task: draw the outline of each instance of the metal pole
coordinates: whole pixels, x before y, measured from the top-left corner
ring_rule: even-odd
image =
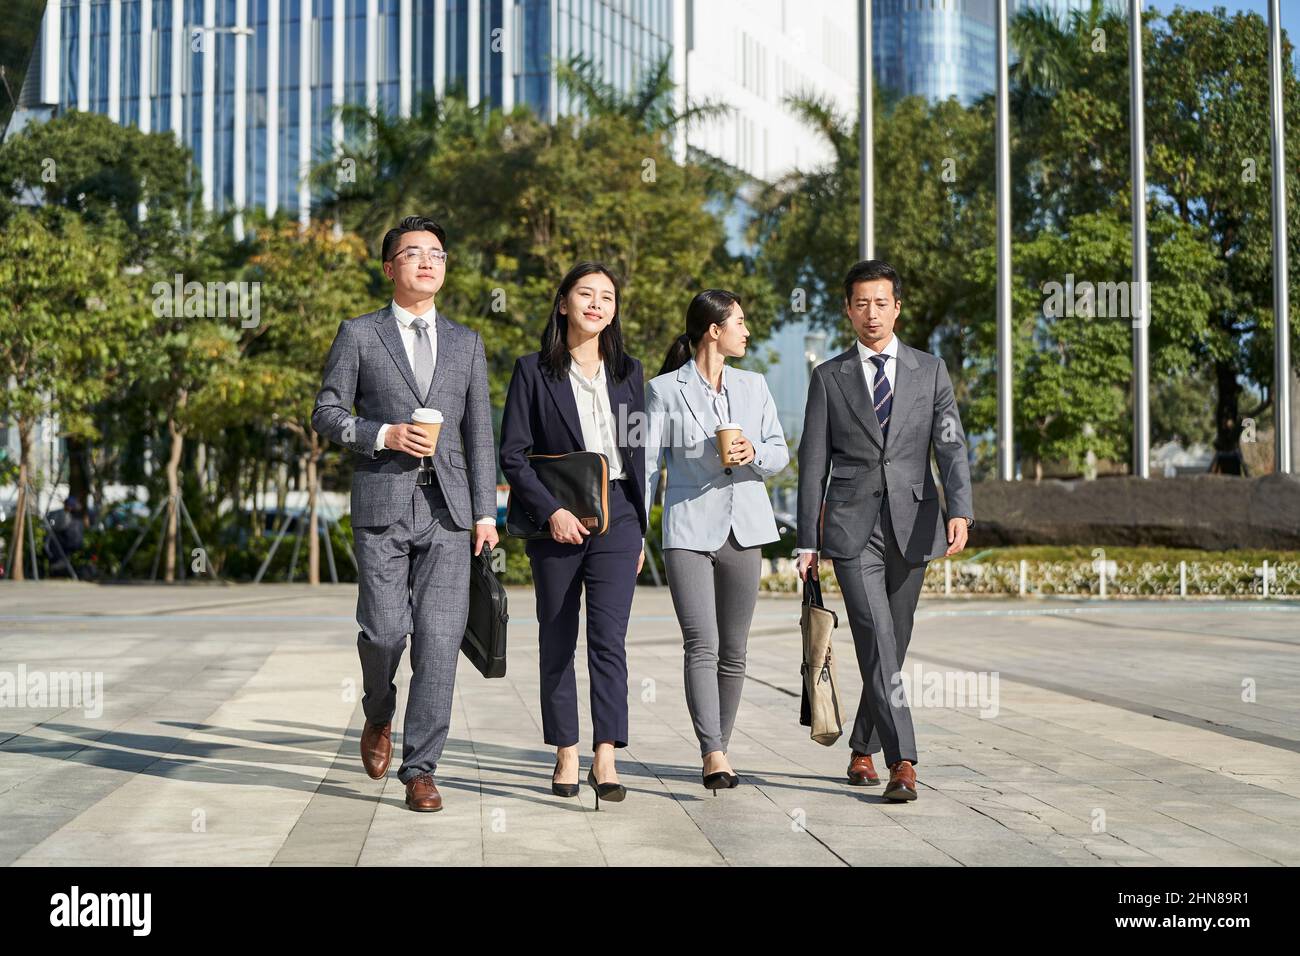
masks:
[[[1142,21],[1141,0],[1130,0],[1129,30],[1132,208],[1132,274],[1137,304],[1130,303],[1133,314],[1133,412],[1132,469],[1134,476],[1149,478],[1150,419],[1149,412],[1149,327],[1150,323],[1146,239],[1144,102],[1142,52]]]
[[[858,39],[860,181],[859,254],[862,259],[874,258],[874,170],[872,137],[873,129],[873,86],[871,40],[872,18],[872,0],[859,0]]]
[[[1291,438],[1289,310],[1285,144],[1284,135],[1282,52],[1280,17],[1280,0],[1269,0],[1270,52],[1271,134],[1273,246],[1274,349],[1275,355],[1273,388],[1275,429],[1275,472],[1282,474],[1293,473]]]
[[[1011,241],[1008,37],[1007,0],[997,0],[996,166],[997,236],[997,413],[998,474],[1000,481],[1014,480],[1012,364]]]

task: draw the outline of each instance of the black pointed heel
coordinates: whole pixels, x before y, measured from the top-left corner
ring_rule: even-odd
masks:
[[[559,766],[557,761],[555,769],[553,772],[551,784],[551,790],[554,795],[569,798],[575,797],[579,794],[580,788],[580,783],[559,783],[554,778]]]
[[[599,783],[596,779],[593,766],[589,771],[587,781],[595,791],[596,803],[596,809],[599,810],[601,798],[609,802],[622,802],[626,796],[626,788],[620,783]]]

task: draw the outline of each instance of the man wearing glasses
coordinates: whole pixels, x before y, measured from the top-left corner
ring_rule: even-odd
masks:
[[[312,420],[316,431],[356,452],[350,510],[359,572],[358,645],[363,674],[365,724],[361,737],[362,761],[369,776],[380,780],[387,772],[392,752],[391,721],[396,708],[395,674],[410,633],[412,673],[405,716],[400,780],[406,785],[406,806],[415,811],[437,811],[443,806],[433,775],[448,734],[457,657],[468,615],[471,536],[474,555],[496,546],[495,455],[484,345],[478,333],[444,316],[433,303],[446,277],[445,231],[435,220],[412,215],[386,234],[382,244],[383,271],[394,287],[392,301],[382,309],[342,322],[327,358]],[[411,421],[415,409],[432,409],[442,414],[436,445]]]

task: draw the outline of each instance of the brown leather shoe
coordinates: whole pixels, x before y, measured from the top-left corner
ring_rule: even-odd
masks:
[[[847,773],[848,777],[848,784],[856,786],[875,786],[881,783],[880,777],[874,767],[871,755],[853,751]]]
[[[898,802],[917,800],[916,777],[914,768],[910,761],[900,760],[889,766],[891,773],[889,782],[883,793],[883,799]]]
[[[426,772],[418,775],[406,783],[406,804],[409,809],[421,812],[434,812],[442,809],[442,800],[433,778],[432,774]]]
[[[379,723],[366,722],[360,740],[360,750],[366,773],[373,779],[382,779],[389,769],[392,752],[391,722]]]

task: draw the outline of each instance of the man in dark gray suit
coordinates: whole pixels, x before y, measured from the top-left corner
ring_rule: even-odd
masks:
[[[910,713],[898,683],[928,560],[963,550],[973,515],[966,441],[944,360],[900,343],[893,330],[901,308],[901,279],[888,262],[869,260],[854,265],[844,281],[845,309],[858,339],[851,348],[816,368],[811,377],[799,449],[798,522],[797,543],[799,577],[817,576],[818,550],[833,561],[849,618],[864,687],[850,741],[852,752],[848,775],[851,785],[879,784],[870,754],[882,749],[891,774],[883,797],[892,801],[915,800],[916,743]],[[945,523],[929,461],[932,449],[944,491],[948,519]]]
[[[355,452],[351,513],[359,575],[358,644],[363,673],[365,726],[361,738],[362,762],[371,778],[383,778],[392,759],[391,720],[396,708],[395,674],[409,633],[412,673],[404,725],[402,760],[398,775],[406,787],[406,805],[414,811],[437,811],[443,805],[433,775],[448,733],[457,658],[468,615],[471,526],[474,554],[496,545],[495,456],[484,344],[477,333],[447,318],[433,306],[446,274],[445,232],[432,218],[408,217],[385,235],[382,246],[383,272],[395,285],[389,306],[341,323],[331,348],[312,417],[314,429]],[[443,417],[435,449],[411,420],[415,408],[436,409]],[[421,469],[421,457],[432,453],[432,469]]]

